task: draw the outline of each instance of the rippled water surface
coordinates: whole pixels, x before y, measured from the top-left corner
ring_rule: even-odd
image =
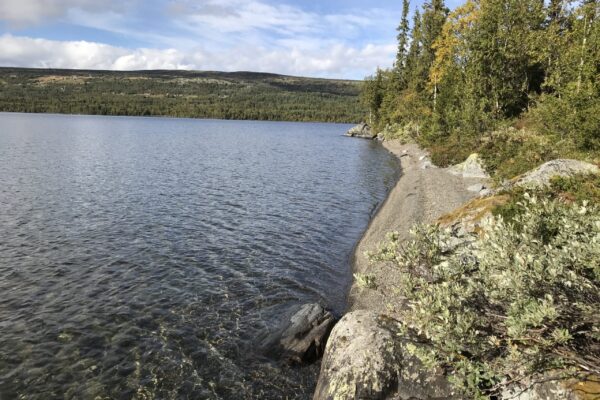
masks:
[[[342,137],[347,125],[5,114],[0,114],[0,399],[187,398],[309,398],[319,366],[292,368],[266,356],[256,343],[297,305],[318,300],[338,312],[343,311],[346,291],[350,281],[349,258],[376,205],[382,201],[396,174],[393,159],[378,143]]]

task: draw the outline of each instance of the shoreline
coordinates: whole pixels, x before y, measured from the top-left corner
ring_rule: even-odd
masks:
[[[367,275],[374,280],[377,290],[363,289],[353,280],[348,291],[346,311],[333,330],[327,341],[313,400],[369,398],[452,398],[452,389],[444,376],[431,376],[417,363],[400,359],[401,351],[395,338],[399,334],[392,321],[399,319],[399,313],[405,306],[405,300],[395,284],[401,277],[399,270],[386,263],[370,264],[364,252],[377,250],[389,232],[397,232],[402,242],[410,238],[409,230],[417,223],[434,223],[437,219],[476,197],[480,193],[467,190],[470,185],[489,184],[489,179],[469,178],[454,174],[449,168],[438,168],[431,163],[427,152],[415,144],[402,144],[397,140],[383,142],[383,146],[395,157],[401,166],[397,181],[369,223],[354,249],[351,259],[351,273]],[[402,383],[398,379],[400,364],[411,379]]]
[[[345,312],[361,310],[390,314],[390,306],[398,306],[399,300],[393,292],[393,281],[398,276],[397,271],[380,265],[372,267],[365,256],[365,251],[374,251],[390,232],[398,232],[402,241],[409,238],[409,231],[412,226],[419,223],[432,223],[443,215],[452,211],[473,198],[477,197],[477,193],[468,191],[468,186],[486,181],[478,178],[465,178],[452,174],[446,169],[434,167],[429,160],[428,153],[415,144],[402,144],[398,141],[394,140],[381,143],[396,159],[400,166],[400,173],[396,182],[374,215],[355,247],[351,259],[352,274],[358,273],[373,275],[376,283],[382,291],[362,290],[353,280],[347,296],[348,305]]]

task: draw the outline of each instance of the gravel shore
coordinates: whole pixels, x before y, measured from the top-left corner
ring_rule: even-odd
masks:
[[[467,201],[477,196],[477,193],[467,191],[468,187],[477,183],[485,183],[483,179],[465,178],[451,174],[448,170],[432,166],[426,152],[414,144],[403,145],[398,141],[386,141],[383,145],[398,158],[401,165],[401,177],[371,222],[355,249],[353,260],[353,272],[374,276],[379,290],[364,290],[353,284],[349,293],[349,311],[366,310],[390,314],[402,304],[402,296],[393,289],[398,278],[397,270],[381,263],[370,265],[364,252],[376,250],[380,243],[384,241],[388,232],[397,231],[402,241],[409,237],[409,230],[415,223],[431,223],[441,216],[452,211]]]

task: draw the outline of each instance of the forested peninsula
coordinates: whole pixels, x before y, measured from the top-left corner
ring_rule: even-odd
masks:
[[[229,119],[331,122],[358,122],[365,112],[358,98],[360,86],[359,81],[306,78],[263,73],[243,72],[160,71],[112,71],[0,68],[0,111],[15,112],[137,116],[158,116]]]

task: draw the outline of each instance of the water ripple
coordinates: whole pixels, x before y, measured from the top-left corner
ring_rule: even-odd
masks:
[[[350,280],[349,259],[353,246],[368,223],[370,213],[384,197],[397,171],[388,153],[375,143],[344,138],[345,125],[211,121],[0,114],[0,399],[158,398],[169,399],[310,398],[319,365],[299,369],[286,366],[257,350],[256,341],[270,331],[299,303],[318,301],[340,313],[345,306],[345,293]]]

